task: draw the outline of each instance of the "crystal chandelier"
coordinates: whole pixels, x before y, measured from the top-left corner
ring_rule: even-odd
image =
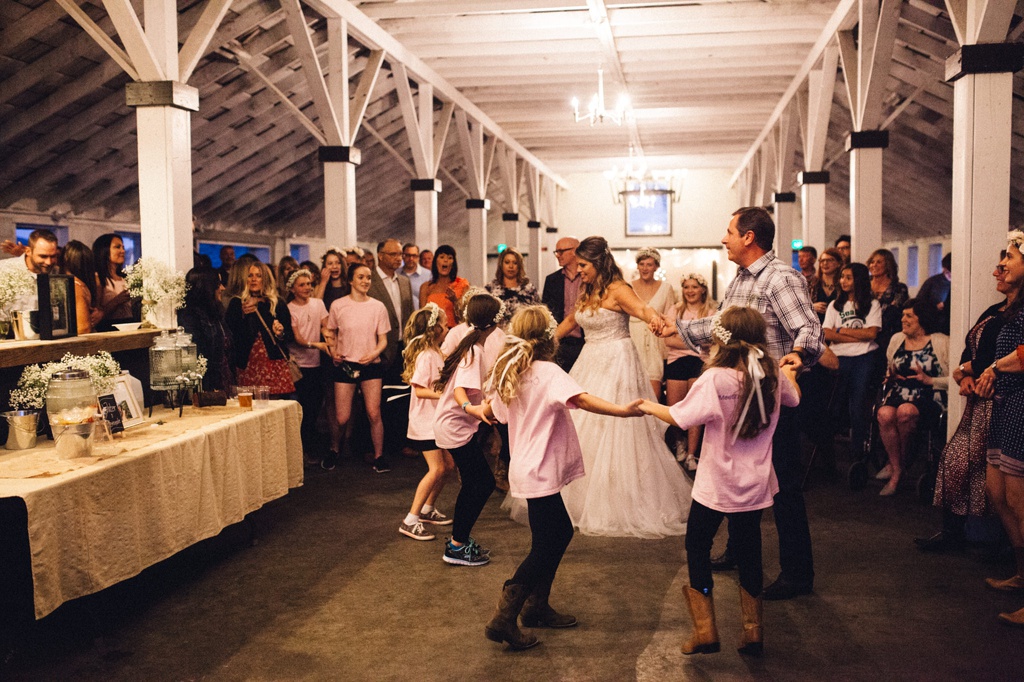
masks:
[[[673,204],[679,201],[683,181],[687,173],[686,169],[662,170],[649,170],[643,157],[638,157],[631,145],[629,152],[629,160],[624,168],[615,167],[603,174],[609,182],[615,204],[622,204],[627,198],[632,205],[644,205],[652,203],[657,195],[670,194]]]
[[[603,74],[603,68],[598,68],[598,91],[591,99],[588,105],[587,113],[580,113],[580,103],[577,97],[572,97],[571,104],[573,108],[575,122],[588,121],[591,126],[607,119],[620,126],[629,115],[629,97],[622,93],[617,100],[615,111],[605,109]]]

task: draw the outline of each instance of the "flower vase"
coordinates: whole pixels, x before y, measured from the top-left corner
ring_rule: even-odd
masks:
[[[172,298],[164,298],[154,302],[150,301],[145,303],[146,312],[144,316],[147,324],[150,328],[164,329],[168,329],[172,330],[177,328],[177,322],[175,300]]]

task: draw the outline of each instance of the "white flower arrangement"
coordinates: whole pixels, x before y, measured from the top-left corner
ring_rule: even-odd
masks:
[[[90,378],[97,395],[112,393],[116,379],[121,371],[119,363],[107,351],[101,351],[93,355],[78,356],[68,353],[58,362],[29,365],[25,367],[15,389],[10,392],[10,404],[13,409],[40,409],[44,407],[47,388],[53,373],[68,370],[87,370],[90,374]]]
[[[1020,250],[1024,250],[1024,231],[1017,229],[1008,233],[1008,245],[1015,245]]]
[[[125,277],[128,290],[132,297],[141,299],[145,302],[150,302],[154,303],[171,299],[174,303],[175,310],[184,306],[184,300],[187,287],[184,274],[174,270],[167,264],[157,260],[141,258],[134,264],[125,268]]]
[[[20,297],[34,293],[36,289],[36,278],[25,268],[20,267],[16,268],[6,268],[0,271],[0,310],[6,318],[10,318],[10,308]]]

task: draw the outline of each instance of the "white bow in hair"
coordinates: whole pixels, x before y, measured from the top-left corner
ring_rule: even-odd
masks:
[[[510,367],[518,361],[520,356],[525,355],[529,349],[529,344],[523,339],[514,335],[508,334],[506,337],[506,343],[514,343],[515,345],[501,354],[495,362],[496,367],[504,358],[509,358],[497,383],[493,384],[492,388],[496,390],[503,382],[506,377]]]
[[[749,410],[753,398],[756,392],[762,424],[767,424],[769,420],[765,407],[761,384],[766,375],[759,362],[764,356],[763,352],[757,348],[751,347],[748,352],[747,365],[747,370],[753,384],[753,389],[747,398],[732,435],[733,443],[738,436]]]

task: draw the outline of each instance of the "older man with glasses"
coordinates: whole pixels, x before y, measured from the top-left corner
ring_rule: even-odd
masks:
[[[575,250],[579,245],[579,240],[573,237],[565,237],[557,241],[554,253],[560,268],[546,277],[541,301],[548,307],[555,319],[559,323],[567,316],[575,313],[576,302],[579,297],[581,282]],[[560,340],[556,362],[566,373],[570,370],[581,352],[584,340],[581,330],[577,328]]]
[[[405,243],[402,248],[402,255],[403,267],[397,272],[401,275],[409,279],[414,296],[418,296],[419,289],[424,282],[429,280],[431,276],[430,269],[420,265],[420,251],[417,245],[412,243]]]

